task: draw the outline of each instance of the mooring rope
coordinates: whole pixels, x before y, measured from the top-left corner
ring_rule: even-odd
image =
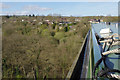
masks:
[[[99,43],[103,43],[103,47],[102,45],[103,51],[101,51],[101,53],[102,57],[98,60],[94,67],[93,72],[93,78],[96,79],[97,77],[101,77],[105,75],[109,75],[107,74],[111,72],[116,72],[120,73],[120,71],[115,69],[109,69],[108,66],[106,70],[101,70],[101,71],[97,73],[97,76],[95,75],[96,71],[97,67],[98,68],[102,61],[104,61],[106,57],[106,55],[113,53],[118,53],[119,55],[120,51],[120,48],[115,49],[111,50],[109,50],[111,46],[116,45],[118,44],[120,40],[119,41],[120,36],[116,33],[110,36],[104,38],[100,38],[97,34],[96,32],[95,36],[96,34],[97,41],[100,46],[101,44]],[[112,74],[110,74],[112,78],[120,79],[120,75],[114,74],[110,73]],[[106,42],[108,46],[108,47],[105,53]],[[118,37],[118,39],[115,38]]]
[[[107,55],[111,53],[116,53],[120,54],[120,48],[116,49],[115,49],[107,51],[102,53],[103,55]]]

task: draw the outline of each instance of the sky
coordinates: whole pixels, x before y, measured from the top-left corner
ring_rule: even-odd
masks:
[[[119,0],[1,0],[1,2],[119,2]]]
[[[38,15],[36,14],[42,15],[55,14],[59,14],[63,16],[96,16],[101,15],[105,16],[108,15],[117,16],[118,14],[118,2],[3,2],[1,3],[0,3],[2,10],[1,12],[0,10],[0,14],[5,14],[12,15],[12,14],[16,15],[20,15],[33,14]]]

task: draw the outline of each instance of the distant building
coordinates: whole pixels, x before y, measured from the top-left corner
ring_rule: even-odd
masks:
[[[34,20],[34,22],[38,20],[34,19],[33,22]]]
[[[64,23],[63,22],[59,22],[60,25]]]
[[[44,23],[40,22],[37,24],[40,25]]]
[[[101,19],[92,19],[87,22],[94,23],[99,23],[104,21]]]
[[[100,20],[100,22],[103,22],[103,20]]]
[[[77,29],[72,29],[75,31]]]
[[[44,20],[47,22],[49,22],[49,20]]]
[[[23,22],[24,22],[24,19],[20,20]]]
[[[82,20],[78,18],[75,18],[76,23],[77,22],[80,22]]]
[[[62,29],[62,26],[60,26],[59,29]]]
[[[51,24],[54,24],[54,22],[51,22]]]
[[[6,21],[5,19],[4,24]]]

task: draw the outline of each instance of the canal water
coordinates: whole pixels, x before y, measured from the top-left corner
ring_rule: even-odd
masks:
[[[92,28],[92,35],[93,43],[94,57],[94,63],[95,63],[102,57],[101,54],[101,46],[99,46],[96,39],[94,34],[97,33],[100,37],[105,36],[111,35],[115,33],[118,33],[120,36],[120,25],[119,27],[118,23],[112,23],[109,25],[108,25],[104,23],[100,23],[96,24],[91,24]],[[105,61],[105,62],[108,67],[108,68],[113,69],[119,69],[120,71],[120,55],[118,54],[111,54],[107,55],[107,57]],[[101,36],[100,31],[101,29],[105,29],[103,28],[110,28],[113,33],[107,34],[102,34]],[[111,50],[115,48],[120,48],[120,46],[119,45],[111,47]],[[104,65],[102,62],[100,65],[100,69],[101,69],[105,66]]]

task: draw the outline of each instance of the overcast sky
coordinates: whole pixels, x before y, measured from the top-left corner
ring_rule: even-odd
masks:
[[[93,16],[104,15],[108,15],[117,16],[118,14],[118,2],[2,2],[4,3],[0,3],[1,6],[2,4],[2,12],[0,12],[0,14],[12,14],[16,15],[14,14],[20,15],[33,14],[37,15],[37,14],[41,15],[56,14],[60,14],[66,16],[71,16],[69,15],[76,16]],[[89,1],[91,0],[86,0]],[[107,1],[109,0],[105,0]]]

